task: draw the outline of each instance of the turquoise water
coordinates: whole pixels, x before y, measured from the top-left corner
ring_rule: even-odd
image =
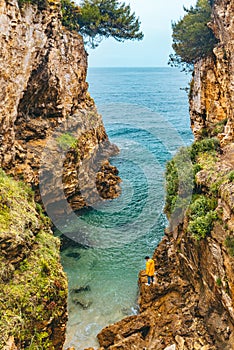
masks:
[[[62,251],[62,263],[69,279],[69,318],[66,347],[73,346],[78,350],[82,350],[89,346],[98,347],[96,335],[103,327],[120,319],[127,315],[137,313],[137,288],[138,272],[145,267],[144,255],[151,255],[162,237],[166,222],[163,212],[164,192],[164,171],[166,161],[170,159],[179,147],[191,143],[192,135],[190,130],[187,93],[182,89],[187,87],[190,78],[177,70],[170,68],[91,68],[88,74],[89,90],[103,118],[110,140],[119,146],[120,153],[110,161],[118,167],[122,181],[122,192],[120,197],[95,206],[85,212],[73,222],[67,223],[67,231],[71,232],[70,239],[74,235],[81,237]],[[84,236],[88,246],[81,246],[75,242],[84,243]],[[73,290],[83,287],[82,291],[77,292]]]

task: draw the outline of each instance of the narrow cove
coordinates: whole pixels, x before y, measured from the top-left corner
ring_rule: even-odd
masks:
[[[165,165],[179,147],[191,143],[192,137],[189,125],[187,95],[182,89],[188,85],[189,77],[172,68],[122,68],[108,69],[94,68],[89,70],[88,80],[90,85],[90,92],[95,101],[102,116],[110,140],[118,146],[121,152],[110,161],[120,170],[122,192],[119,198],[95,206],[85,211],[73,222],[66,223],[66,232],[73,234],[85,234],[89,243],[88,247],[81,246],[72,241],[61,251],[62,263],[69,280],[69,316],[66,347],[72,346],[77,350],[81,350],[89,346],[98,347],[96,335],[104,326],[137,312],[137,282],[139,270],[144,268],[144,255],[151,255],[162,237],[167,222],[163,213],[164,193],[164,173]]]

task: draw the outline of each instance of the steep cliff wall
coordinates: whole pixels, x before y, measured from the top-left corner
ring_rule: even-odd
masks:
[[[215,2],[213,9],[213,20],[210,25],[219,41],[219,43],[214,50],[214,56],[202,60],[195,64],[194,77],[192,82],[190,99],[191,123],[192,129],[196,139],[209,135],[217,135],[220,139],[223,145],[233,141],[234,133],[234,67],[234,27],[233,23],[234,9],[233,1],[220,0]]]
[[[60,0],[39,1],[40,7],[26,3],[23,7],[19,8],[17,0],[0,0],[0,167],[17,179],[27,183],[33,188],[37,202],[42,202],[46,209],[57,217],[103,199],[116,197],[119,192],[119,179],[117,169],[109,164],[108,158],[119,150],[110,144],[101,117],[87,91],[88,85],[86,81],[87,57],[81,36],[64,28],[60,21]],[[0,243],[1,255],[0,298],[1,328],[0,349],[62,349],[65,336],[67,315],[66,311],[67,283],[59,261],[59,243],[53,236],[49,225],[43,215],[39,206],[37,211],[29,189],[22,190],[22,184],[9,179],[1,171],[0,178]]]
[[[116,170],[105,163],[105,172],[100,185],[98,178],[94,181],[96,173],[101,172],[102,162],[117,150],[108,140],[101,118],[97,112],[93,101],[87,92],[88,84],[86,83],[87,55],[84,49],[82,37],[77,33],[68,31],[60,23],[60,0],[49,1],[45,9],[40,9],[36,6],[26,5],[20,9],[16,0],[9,1],[1,0],[0,5],[0,35],[1,49],[0,60],[1,74],[0,78],[1,86],[1,125],[0,165],[8,172],[32,185],[39,195],[38,187],[40,170],[47,177],[43,180],[47,182],[44,204],[48,206],[57,203],[57,211],[60,207],[61,184],[72,209],[78,209],[100,198],[112,198],[117,196],[119,179],[116,175]],[[82,188],[80,182],[84,182],[89,198],[85,198],[85,193],[81,194]],[[64,153],[63,162],[58,170],[58,164]],[[60,192],[55,190],[60,187]]]
[[[195,184],[192,197],[182,222],[175,226],[171,222],[153,256],[156,264],[156,284],[149,286],[144,285],[147,280],[144,271],[140,272],[139,281],[140,294],[139,298],[140,312],[138,316],[131,316],[102,330],[98,337],[102,349],[193,350],[234,349],[234,196],[234,117],[233,113],[234,85],[234,21],[234,0],[215,0],[213,7],[212,27],[220,43],[214,50],[214,56],[200,61],[195,66],[190,95],[190,106],[191,124],[196,140],[195,144],[187,150],[191,155],[191,159]],[[214,136],[220,140],[220,147]],[[170,218],[173,213],[168,213]]]

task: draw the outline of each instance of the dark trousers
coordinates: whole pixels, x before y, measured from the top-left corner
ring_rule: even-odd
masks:
[[[153,284],[154,280],[154,276],[147,276],[148,280],[148,284],[152,283],[151,282],[151,280]]]

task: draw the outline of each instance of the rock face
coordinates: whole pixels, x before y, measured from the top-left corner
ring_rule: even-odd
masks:
[[[0,0],[0,167],[17,180],[22,180],[33,188],[37,202],[42,202],[45,208],[59,218],[63,215],[98,201],[118,197],[120,180],[117,169],[109,164],[108,158],[119,150],[109,142],[101,117],[97,112],[94,102],[87,91],[88,85],[86,81],[87,57],[81,36],[64,28],[61,23],[60,0],[38,1],[39,5],[26,4],[20,8],[17,0]],[[6,187],[5,174],[0,173],[0,232],[1,264],[0,289],[1,297],[0,348],[5,350],[14,349],[62,349],[65,337],[67,314],[66,308],[67,298],[67,282],[59,262],[59,242],[53,237],[50,227],[41,216],[42,209],[36,210],[32,196],[19,190],[19,196],[11,192],[17,189],[15,182],[11,182],[12,189]]]
[[[215,0],[213,7],[213,14],[211,26],[220,42],[214,50],[214,57],[203,59],[195,65],[193,80],[191,84],[190,99],[190,111],[192,128],[196,139],[201,141],[205,137],[218,137],[221,143],[221,150],[210,154],[206,151],[201,151],[196,159],[195,195],[192,200],[196,202],[196,198],[215,202],[215,220],[208,225],[209,232],[202,238],[191,233],[191,205],[188,209],[182,222],[174,227],[170,224],[161,242],[155,251],[153,258],[156,265],[156,283],[150,286],[146,286],[147,279],[143,270],[139,276],[139,298],[140,314],[128,317],[117,323],[105,328],[97,335],[102,349],[114,350],[121,349],[173,350],[229,350],[234,349],[234,281],[233,277],[234,267],[234,125],[233,105],[234,93],[234,50],[233,46],[234,38],[234,0]],[[197,225],[192,229],[203,229],[202,222],[198,216],[200,208],[196,207],[194,221]]]
[[[0,165],[8,172],[32,185],[37,192],[38,200],[40,195],[38,186],[40,175],[47,182],[46,191],[43,195],[45,207],[57,203],[56,209],[60,208],[61,194],[61,186],[72,209],[78,209],[98,199],[116,197],[119,191],[117,171],[110,166],[105,166],[106,171],[102,182],[104,191],[99,194],[96,184],[96,173],[99,173],[103,162],[118,151],[116,147],[110,144],[101,119],[97,112],[93,101],[87,92],[88,84],[86,83],[87,55],[84,49],[82,37],[75,32],[71,32],[62,27],[60,20],[60,0],[49,1],[45,9],[40,9],[36,6],[26,5],[20,9],[16,0],[9,1],[1,0],[0,5],[0,29],[1,51],[0,58],[1,74],[0,78],[1,86],[1,103],[0,108],[1,118]],[[85,198],[85,193],[89,193],[89,198]],[[56,190],[60,185],[60,192]]]
[[[200,61],[195,64],[194,77],[191,86],[190,102],[191,120],[191,125],[195,138],[198,139],[207,135],[217,135],[220,139],[222,144],[226,144],[233,141],[234,133],[234,82],[233,78],[234,74],[234,26],[233,22],[234,12],[234,5],[232,0],[218,0],[214,2],[213,11],[213,20],[210,25],[219,41],[219,43],[214,50],[214,56]]]

